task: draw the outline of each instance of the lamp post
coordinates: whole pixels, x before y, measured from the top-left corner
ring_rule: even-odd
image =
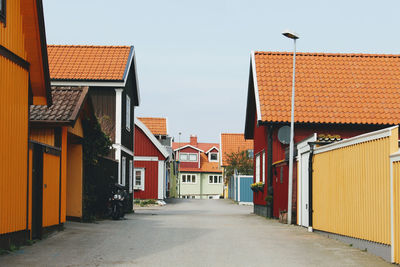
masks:
[[[179,176],[180,176],[180,150],[178,150],[178,176],[179,188],[178,190],[179,194],[179,198],[181,198],[181,180]],[[178,141],[179,145],[179,149],[181,144],[180,143],[181,132],[178,133],[179,135]]]
[[[289,179],[288,192],[288,203],[287,222],[290,226],[291,222],[292,212],[292,197],[293,171],[294,137],[294,111],[295,105],[294,107],[295,101],[295,74],[296,52],[296,40],[300,38],[296,33],[289,31],[285,31],[281,33],[286,37],[292,39],[294,42],[293,65],[292,89],[291,102],[291,109],[290,132],[290,136],[289,159],[289,176],[288,181]]]

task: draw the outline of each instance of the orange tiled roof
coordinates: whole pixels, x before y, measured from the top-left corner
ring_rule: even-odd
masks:
[[[126,68],[127,68],[129,56],[133,47],[129,46],[90,46],[68,45],[48,45],[48,51],[50,75],[52,80],[123,80]]]
[[[355,124],[400,124],[400,55],[348,54],[302,53],[296,53],[296,75],[295,118],[296,122]],[[255,61],[261,120],[269,122],[289,122],[291,109],[292,68],[293,54],[284,52],[255,52]]]
[[[222,169],[221,171],[219,168],[218,162],[210,162],[208,161],[208,157],[204,154],[206,153],[201,153],[200,156],[200,163],[201,167],[200,169],[196,168],[180,168],[180,172],[207,172],[218,173],[222,173]]]
[[[139,120],[145,124],[147,128],[151,131],[153,135],[167,135],[167,123],[166,118],[162,118],[146,117],[138,117]]]
[[[245,150],[253,149],[253,140],[245,140],[244,135],[245,134],[229,133],[222,133],[221,136],[221,166],[225,166],[226,162],[224,162],[226,155],[227,155],[233,152],[237,152]]]
[[[215,143],[198,143],[197,146],[193,146],[205,152],[206,152],[210,149],[215,146],[215,147],[219,149],[219,144]],[[180,142],[182,143],[177,142],[173,142],[172,145],[173,150],[188,145],[192,145],[188,142]]]

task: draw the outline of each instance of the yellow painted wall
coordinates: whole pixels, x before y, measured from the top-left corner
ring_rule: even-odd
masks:
[[[396,263],[400,263],[400,161],[398,161],[393,163],[393,206],[394,216],[393,220],[394,226],[393,228],[394,232],[394,260]]]
[[[61,156],[61,205],[61,223],[64,223],[66,220],[66,215],[67,195],[67,144],[68,141],[67,134],[68,136],[67,127],[62,127],[62,131]]]
[[[0,24],[0,44],[13,52],[22,58],[27,59],[25,50],[23,30],[23,20],[21,14],[21,0],[13,0],[11,1],[7,1],[6,6],[6,10],[7,14],[6,19],[6,26],[5,28],[1,22]]]
[[[390,245],[390,166],[389,155],[397,150],[398,133],[397,128],[392,131],[392,136],[345,147],[315,155],[313,163],[313,228],[320,230]]]
[[[81,144],[75,144],[69,143],[68,147],[67,172],[67,216],[76,217],[82,218],[82,195],[83,173],[83,163],[82,159],[83,153]]]
[[[0,55],[0,234],[23,230],[27,227],[26,223],[27,195],[27,174],[28,142],[28,73],[23,69]]]
[[[60,156],[53,155],[48,153],[44,153],[43,156],[43,214],[42,223],[43,227],[46,227],[59,224],[59,211],[60,189]]]
[[[78,118],[74,126],[75,127],[68,127],[68,132],[78,136],[81,137],[83,137],[83,130],[81,120],[81,118]]]
[[[30,135],[29,139],[35,141],[52,146],[56,145],[55,144],[55,137],[54,128],[31,128],[30,131]]]

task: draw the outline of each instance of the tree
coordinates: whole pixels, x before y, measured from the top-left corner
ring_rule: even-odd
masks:
[[[233,176],[235,169],[236,169],[239,174],[248,175],[254,174],[253,173],[253,159],[249,157],[249,153],[246,149],[242,151],[237,152],[233,152],[231,153],[226,155],[228,164],[226,168],[225,169],[225,177],[229,177]]]

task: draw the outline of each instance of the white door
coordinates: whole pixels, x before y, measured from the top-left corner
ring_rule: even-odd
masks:
[[[309,167],[308,169],[309,163],[309,158],[310,154],[311,153],[307,152],[301,155],[301,210],[302,208],[301,220],[300,224],[303,226],[308,227],[309,225]]]

